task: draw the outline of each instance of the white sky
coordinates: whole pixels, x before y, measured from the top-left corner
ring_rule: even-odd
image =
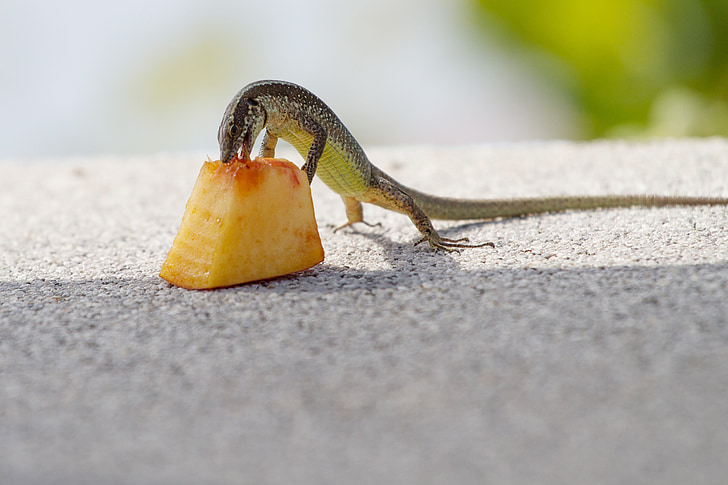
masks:
[[[304,85],[325,100],[363,144],[473,143],[577,136],[567,103],[535,81],[533,73],[484,43],[469,24],[463,0],[375,0],[355,2],[336,0],[238,0],[126,0],[112,3],[89,0],[7,0],[0,4],[0,159],[199,150],[217,155],[216,130],[225,106],[239,88],[253,80],[264,78],[286,79]]]

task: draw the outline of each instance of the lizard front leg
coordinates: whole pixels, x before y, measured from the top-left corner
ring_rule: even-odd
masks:
[[[387,209],[402,213],[408,216],[423,236],[415,245],[427,241],[432,248],[453,251],[462,248],[471,248],[487,246],[495,247],[494,243],[490,242],[478,244],[468,244],[468,238],[454,239],[444,238],[439,235],[426,213],[418,206],[414,200],[399,184],[385,176],[373,173],[369,189],[358,199]]]
[[[275,149],[279,138],[271,134],[266,128],[262,141],[260,152],[260,157],[267,158],[274,158],[275,154]]]
[[[322,155],[327,141],[327,134],[324,128],[318,122],[307,116],[302,115],[299,122],[300,127],[313,136],[313,140],[307,154],[305,164],[300,168],[306,172],[309,184],[311,184],[318,166],[318,162]],[[274,158],[278,137],[272,134],[270,130],[266,128],[262,141],[260,152],[260,157]]]
[[[302,113],[297,121],[301,129],[313,136],[313,140],[310,146],[307,154],[306,161],[302,167],[302,171],[306,171],[310,185],[314,177],[319,160],[323,154],[327,139],[327,133],[323,126],[311,117]]]

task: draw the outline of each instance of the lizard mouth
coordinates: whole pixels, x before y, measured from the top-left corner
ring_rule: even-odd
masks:
[[[250,148],[248,147],[248,143],[244,141],[239,148],[235,149],[229,148],[222,150],[220,156],[220,160],[224,163],[229,163],[235,159],[243,161],[250,161]]]
[[[235,153],[237,159],[245,162],[250,161],[250,154],[251,148],[246,140]]]
[[[231,161],[233,155],[231,150],[223,150],[220,155],[220,159],[223,163],[227,163]]]

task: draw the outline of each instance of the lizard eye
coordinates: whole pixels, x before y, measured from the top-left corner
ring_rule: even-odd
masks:
[[[233,124],[230,128],[229,131],[230,135],[234,137],[239,133],[239,129],[237,125]]]
[[[259,104],[257,100],[249,98],[246,98],[246,103],[250,106],[258,106],[258,104]]]

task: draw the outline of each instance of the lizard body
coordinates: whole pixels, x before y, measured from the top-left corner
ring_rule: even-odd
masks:
[[[450,250],[460,248],[494,245],[490,243],[471,245],[464,239],[455,240],[441,237],[431,223],[431,219],[491,219],[501,217],[513,217],[571,210],[641,206],[649,207],[689,205],[728,205],[728,198],[641,195],[611,196],[582,196],[478,200],[453,199],[426,194],[402,185],[371,163],[360,145],[340,120],[326,104],[311,92],[295,84],[283,81],[259,81],[247,85],[238,92],[228,105],[219,128],[220,159],[226,164],[238,156],[248,160],[255,140],[265,127],[260,156],[273,158],[278,138],[291,144],[306,160],[302,168],[306,172],[310,184],[315,174],[330,188],[342,197],[348,220],[345,226],[363,221],[362,201],[408,215],[423,237],[418,243],[427,241],[432,248]]]

